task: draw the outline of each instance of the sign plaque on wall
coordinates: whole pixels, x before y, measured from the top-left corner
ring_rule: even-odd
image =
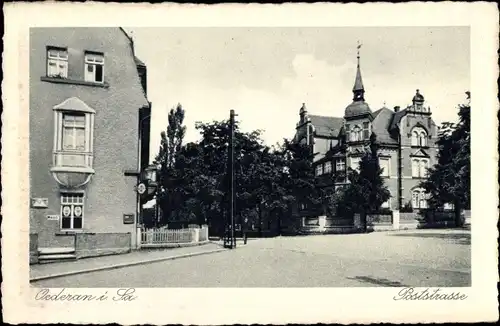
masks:
[[[34,208],[47,208],[48,206],[48,198],[32,198],[31,202],[31,206]]]
[[[55,221],[59,220],[59,215],[47,215],[47,220]]]
[[[135,215],[133,214],[123,214],[123,223],[126,224],[134,224]]]

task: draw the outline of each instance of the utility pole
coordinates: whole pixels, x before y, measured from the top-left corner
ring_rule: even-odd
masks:
[[[235,118],[235,114],[234,110],[230,110],[230,126],[229,149],[229,159],[230,163],[229,165],[230,199],[230,210],[231,236],[231,249],[236,247],[234,215],[234,155],[234,132]]]

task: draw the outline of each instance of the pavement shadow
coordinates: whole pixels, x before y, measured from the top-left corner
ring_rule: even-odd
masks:
[[[439,239],[450,240],[456,243],[464,245],[471,245],[471,233],[394,233],[389,236],[406,237],[432,238]]]
[[[355,277],[348,277],[348,279],[360,281],[366,283],[387,287],[408,287],[408,286],[401,283],[402,282],[387,280],[389,279],[380,278],[376,278],[365,276],[357,276]]]

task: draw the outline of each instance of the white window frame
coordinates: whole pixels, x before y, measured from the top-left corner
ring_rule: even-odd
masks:
[[[328,162],[325,162],[323,170],[324,174],[331,173],[332,171],[332,162],[330,161],[326,161]]]
[[[86,136],[89,131],[87,130],[86,117],[84,113],[74,112],[62,112],[62,151],[80,152],[85,151],[86,147]],[[69,148],[65,146],[65,140],[66,130],[70,130],[73,135],[73,145]],[[83,148],[77,148],[77,130],[83,129],[84,133],[83,144]],[[83,117],[83,126],[75,121],[71,121],[65,117]]]
[[[420,209],[424,209],[428,207],[428,196],[423,188],[416,188],[412,190],[412,197],[411,195],[412,201],[412,208]]]
[[[361,139],[366,139],[364,140],[370,139],[370,123],[366,121],[367,122],[363,122],[362,128],[362,132]],[[365,131],[366,133],[366,138],[365,135]],[[366,124],[366,129],[365,127]]]
[[[351,141],[355,142],[356,141],[360,141],[364,138],[362,138],[363,134],[363,130],[359,125],[355,125],[350,132],[351,137]]]
[[[337,159],[336,162],[336,171],[345,171],[345,160],[343,159]]]
[[[93,164],[94,122],[95,111],[87,106],[80,100],[76,98],[70,98],[59,105],[54,107],[54,127],[53,150],[54,157],[53,162],[53,167],[79,167],[92,169]],[[64,122],[63,118],[65,114],[84,115],[85,119],[85,142],[84,149],[79,150],[75,149],[65,149],[63,145]]]
[[[61,215],[60,224],[60,229],[66,231],[81,231],[84,229],[85,217],[85,192],[74,192],[68,191],[70,192],[60,192],[60,217]],[[64,214],[63,207],[70,207],[70,228],[63,228],[63,222]],[[76,216],[75,207],[81,207],[81,215],[82,223],[81,228],[74,228],[74,220]],[[81,198],[81,201],[74,202],[74,198]],[[67,199],[71,198],[71,200]]]
[[[454,204],[452,203],[444,203],[443,208],[445,210],[454,210]]]
[[[379,164],[382,168],[382,166],[381,162],[384,161],[388,162],[387,163],[387,168],[383,167],[382,176],[383,177],[390,177],[391,173],[391,161],[390,157],[380,157],[379,160]]]
[[[424,178],[428,177],[429,161],[429,159],[425,158],[412,158],[411,162],[412,170],[412,177],[419,178]]]
[[[322,164],[318,164],[316,167],[316,175],[318,176],[323,174],[323,166]]]
[[[58,48],[52,48],[48,47],[47,50],[47,72],[46,70],[47,77],[51,77],[68,78],[68,52],[66,49]],[[53,72],[51,66],[55,66],[55,72]]]
[[[105,61],[103,53],[99,53],[87,52],[85,55],[85,72],[84,70],[85,81],[95,83],[100,83],[100,84],[104,83],[105,69]],[[101,65],[102,69],[102,80],[96,80],[96,67]],[[89,72],[90,67],[92,67],[92,72]]]

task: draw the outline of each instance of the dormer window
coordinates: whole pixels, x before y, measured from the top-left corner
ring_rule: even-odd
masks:
[[[62,78],[68,78],[68,53],[66,49],[58,48],[47,48],[47,77]]]
[[[89,82],[102,83],[104,82],[104,55],[101,53],[93,53],[87,52],[85,55],[85,81]]]
[[[423,128],[419,127],[415,127],[412,131],[411,136],[411,145],[414,146],[421,146],[419,147],[427,146],[427,137],[428,137],[427,133]]]

